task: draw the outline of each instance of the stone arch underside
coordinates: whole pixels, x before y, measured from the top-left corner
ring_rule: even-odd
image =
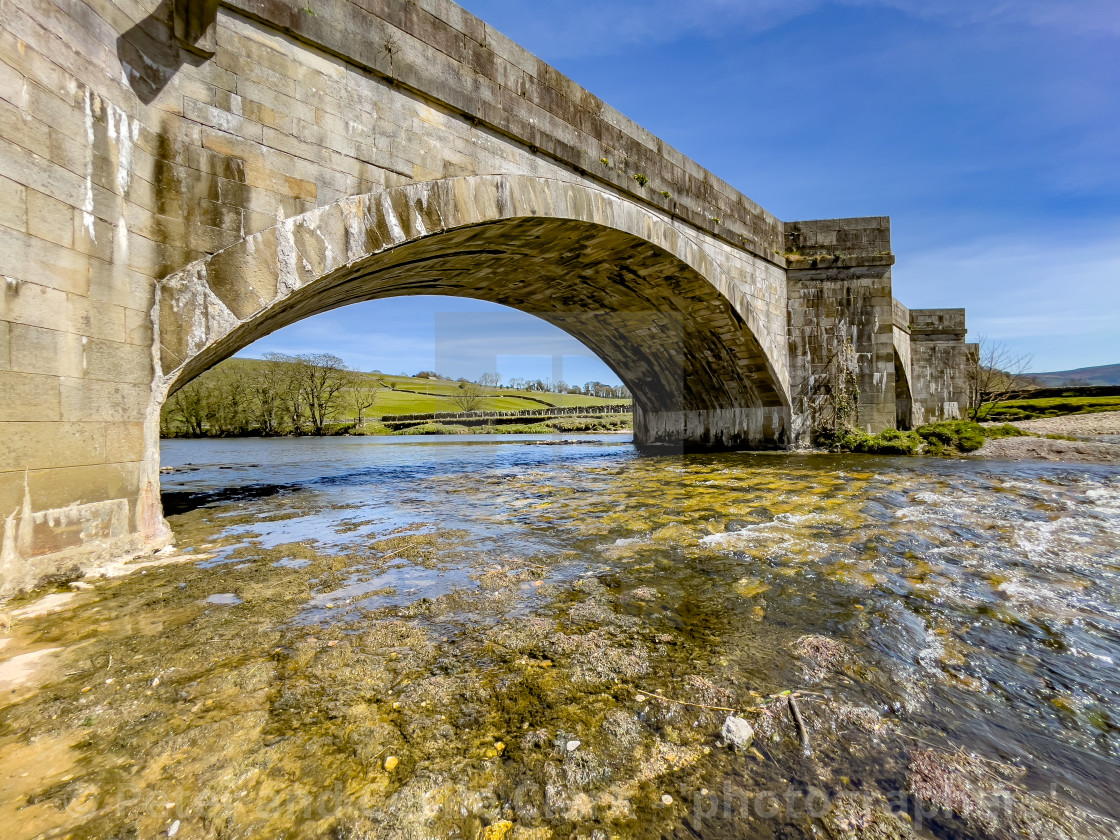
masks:
[[[154,412],[168,394],[201,372],[273,330],[318,313],[352,303],[400,295],[439,294],[488,300],[537,315],[582,341],[619,375],[635,397],[635,437],[639,445],[692,448],[776,447],[789,442],[789,405],[784,386],[758,338],[758,325],[745,290],[703,248],[667,220],[615,195],[574,183],[530,177],[484,176],[426,182],[352,198],[286,221],[164,279],[154,313],[158,378],[153,391]]]
[[[913,424],[913,401],[910,377],[909,358],[904,359],[896,345],[894,353],[896,420],[895,427],[901,430],[909,430]]]

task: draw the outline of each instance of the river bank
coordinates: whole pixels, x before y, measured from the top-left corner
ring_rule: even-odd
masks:
[[[1005,437],[988,440],[972,457],[1016,460],[1038,460],[1067,462],[1120,464],[1120,411],[1109,411],[1016,421],[1010,424],[1036,437]],[[1047,439],[1046,435],[1070,437],[1078,440]]]

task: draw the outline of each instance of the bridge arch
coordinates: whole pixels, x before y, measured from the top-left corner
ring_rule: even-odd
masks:
[[[350,198],[286,220],[163,279],[153,312],[155,379],[149,425],[167,396],[195,376],[271,331],[315,314],[355,302],[400,295],[437,294],[485,299],[537,315],[571,334],[595,352],[627,384],[635,398],[635,434],[638,445],[695,449],[785,445],[790,433],[788,391],[759,339],[759,326],[746,292],[689,236],[665,218],[613,194],[577,183],[529,176],[474,176],[418,183]],[[158,451],[158,429],[148,440]]]

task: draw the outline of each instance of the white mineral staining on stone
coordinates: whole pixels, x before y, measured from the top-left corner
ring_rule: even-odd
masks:
[[[294,237],[292,220],[283,220],[277,227],[277,254],[278,270],[277,299],[285,297],[300,286],[297,272],[296,259],[297,252]]]
[[[85,190],[82,209],[83,219],[83,228],[91,240],[96,242],[95,225],[93,213],[94,203],[92,182],[94,142],[95,142],[94,126],[93,97],[88,86],[84,91],[83,100],[87,146],[85,164]]]

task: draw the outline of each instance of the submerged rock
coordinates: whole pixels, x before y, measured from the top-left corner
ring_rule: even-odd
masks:
[[[912,755],[907,786],[928,814],[931,824],[943,830],[962,833],[968,832],[997,840],[1110,840],[1120,836],[1120,824],[1056,796],[1034,793],[1024,787],[1021,780],[1027,774],[1026,770],[963,752],[945,753],[932,750],[919,750]]]
[[[720,735],[722,741],[728,745],[740,750],[748,748],[753,741],[754,735],[753,727],[744,719],[732,714],[725,719]]]

